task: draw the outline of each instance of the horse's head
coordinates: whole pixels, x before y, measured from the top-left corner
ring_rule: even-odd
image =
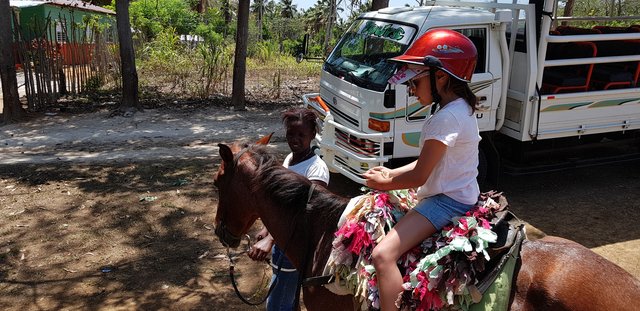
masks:
[[[258,217],[257,211],[255,207],[260,202],[255,202],[252,192],[252,182],[259,164],[256,158],[256,147],[252,145],[234,143],[230,145],[219,144],[220,154],[222,161],[214,178],[214,184],[218,189],[219,198],[215,221],[215,233],[225,246],[236,247],[240,244],[241,239]],[[267,145],[273,133],[258,140],[257,145]]]

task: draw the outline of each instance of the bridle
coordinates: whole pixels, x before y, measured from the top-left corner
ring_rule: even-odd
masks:
[[[242,239],[242,235],[238,236],[231,233],[224,222],[224,217],[221,217],[219,224],[215,228],[214,232],[220,239],[223,245],[229,248],[229,245],[235,245],[240,243]],[[230,173],[234,173],[236,168],[239,160],[242,155],[249,150],[250,146],[242,149],[234,156],[232,169]]]

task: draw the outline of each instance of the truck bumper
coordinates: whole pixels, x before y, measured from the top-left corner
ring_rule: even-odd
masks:
[[[316,140],[320,148],[320,152],[330,171],[339,173],[360,184],[365,184],[362,174],[371,168],[382,165],[389,160],[389,157],[385,156],[384,143],[392,141],[392,133],[364,133],[344,126],[336,122],[331,114],[327,105],[323,102],[318,93],[306,94],[302,96],[304,106],[315,111],[320,121],[321,131],[316,136]]]

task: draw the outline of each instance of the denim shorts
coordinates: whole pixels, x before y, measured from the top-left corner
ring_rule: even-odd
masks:
[[[473,205],[463,204],[443,194],[439,194],[434,196],[422,199],[414,209],[423,216],[427,218],[438,231],[451,222],[452,217],[462,216],[473,207]]]

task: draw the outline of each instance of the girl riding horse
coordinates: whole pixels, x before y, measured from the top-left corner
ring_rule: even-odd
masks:
[[[371,169],[364,174],[368,186],[373,189],[386,190],[417,188],[419,204],[399,221],[373,250],[372,259],[378,281],[381,310],[397,310],[396,301],[402,290],[403,279],[397,264],[398,258],[451,222],[452,217],[463,215],[473,207],[480,193],[477,181],[478,151],[480,136],[475,112],[477,100],[468,85],[475,68],[477,57],[476,48],[470,39],[458,32],[446,29],[427,30],[405,53],[389,60],[405,65],[388,81],[393,84],[407,83],[411,92],[415,94],[422,105],[438,104],[440,109],[424,123],[420,139],[421,151],[417,160],[400,168],[390,169],[381,166]]]

